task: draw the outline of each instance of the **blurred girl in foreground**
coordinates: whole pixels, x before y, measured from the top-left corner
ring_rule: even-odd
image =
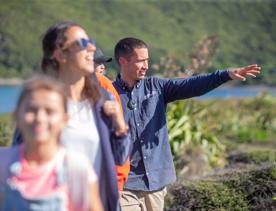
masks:
[[[51,79],[44,77],[35,77],[26,82],[20,95],[15,113],[15,117],[19,131],[21,131],[23,142],[17,146],[0,149],[0,180],[1,206],[2,210],[13,210],[17,211],[34,210],[44,211],[69,210],[102,210],[102,206],[100,201],[96,174],[91,167],[87,158],[83,155],[66,151],[60,144],[59,140],[61,131],[65,126],[67,122],[67,117],[66,96],[61,85]]]

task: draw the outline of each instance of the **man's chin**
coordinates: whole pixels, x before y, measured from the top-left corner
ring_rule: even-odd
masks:
[[[140,80],[144,79],[145,77],[145,75],[141,75],[137,78]]]

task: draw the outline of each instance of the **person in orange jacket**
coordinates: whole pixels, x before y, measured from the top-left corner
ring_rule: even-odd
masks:
[[[116,90],[112,84],[112,81],[105,76],[104,75],[106,72],[105,63],[111,62],[113,58],[104,55],[100,48],[97,47],[94,56],[95,74],[100,86],[102,87],[113,95],[116,101],[119,103],[121,111],[123,112],[123,110],[121,104],[120,98]],[[130,170],[130,162],[128,158],[127,161],[123,164],[125,165],[119,166],[117,164],[116,168],[117,176],[118,186],[119,192],[123,190],[124,183],[127,181],[129,172]]]

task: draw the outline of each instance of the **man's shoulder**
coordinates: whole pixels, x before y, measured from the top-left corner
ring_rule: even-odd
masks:
[[[157,87],[161,87],[160,88],[164,86],[164,85],[167,80],[167,79],[162,78],[157,76],[151,76],[144,78],[142,83],[144,87],[145,86],[153,86],[157,88]]]
[[[145,80],[142,80],[146,83],[149,83],[163,81],[164,79],[160,77],[156,76],[149,76],[143,79]]]

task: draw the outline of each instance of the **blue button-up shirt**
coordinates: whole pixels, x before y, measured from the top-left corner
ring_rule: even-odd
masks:
[[[143,80],[137,81],[136,85],[130,90],[121,78],[119,74],[113,84],[120,96],[126,120],[129,125],[131,137],[133,144],[133,149],[130,158],[130,164],[131,166],[128,180],[125,185],[124,189],[134,190],[153,191],[160,189],[176,180],[176,176],[168,138],[168,133],[166,119],[166,108],[168,103],[178,100],[202,95],[231,79],[227,71],[217,71],[210,74],[196,76],[188,78],[163,79],[155,77],[148,77]],[[128,105],[131,100],[132,108]]]

